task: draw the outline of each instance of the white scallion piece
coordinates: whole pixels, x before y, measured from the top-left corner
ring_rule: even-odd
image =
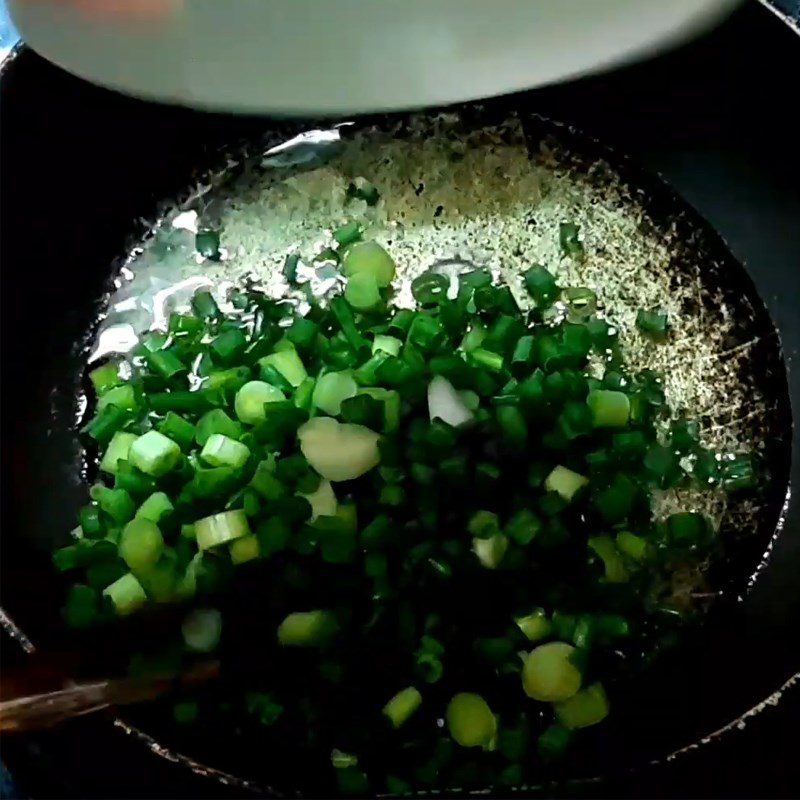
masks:
[[[428,388],[428,398],[429,416],[431,421],[437,418],[454,427],[464,424],[472,420],[474,414],[467,407],[460,394],[447,379],[441,376],[435,376],[431,381]]]

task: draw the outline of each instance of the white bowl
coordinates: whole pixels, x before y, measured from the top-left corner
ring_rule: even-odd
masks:
[[[290,114],[329,114],[409,108],[486,97],[551,83],[628,61],[685,39],[712,24],[736,4],[737,0],[10,0],[11,15],[28,43],[45,57],[83,78],[141,97],[220,110]]]

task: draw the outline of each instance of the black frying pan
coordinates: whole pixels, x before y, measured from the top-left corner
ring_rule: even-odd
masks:
[[[5,68],[2,80],[2,192],[3,504],[0,601],[19,629],[38,645],[53,638],[60,589],[42,548],[66,535],[83,490],[75,476],[72,394],[82,344],[99,312],[112,264],[135,229],[136,218],[151,216],[159,199],[177,194],[189,181],[193,168],[212,162],[217,146],[264,131],[264,121],[209,116],[143,104],[88,87],[25,53]],[[656,225],[667,225],[680,217],[685,247],[721,265],[709,279],[725,291],[731,303],[749,308],[746,335],[760,337],[756,378],[774,400],[768,460],[772,478],[757,531],[734,547],[723,574],[729,591],[701,632],[688,638],[684,649],[659,665],[643,687],[632,687],[628,709],[574,772],[585,775],[611,772],[662,757],[726,725],[774,693],[798,668],[796,633],[800,610],[798,585],[800,517],[795,506],[783,515],[783,501],[789,481],[791,434],[790,399],[778,336],[750,278],[716,234],[662,184],[615,156],[610,159],[639,190]],[[191,757],[213,755],[213,765],[261,785],[269,784],[269,770],[252,770],[253,753],[242,758],[195,742]],[[527,132],[532,141],[551,134],[591,160],[602,149],[584,136],[530,118]],[[540,105],[574,118],[576,98],[590,104],[584,111],[590,117],[592,86],[572,94],[540,93]],[[765,242],[752,250],[750,271],[762,284],[770,285],[770,253]],[[760,556],[771,546],[778,522],[783,530],[765,567]],[[782,335],[797,342],[798,328],[786,319]],[[142,728],[158,739],[161,733],[145,713]],[[169,741],[165,752],[174,755],[181,743]],[[144,745],[154,748],[154,741],[143,734]],[[203,769],[187,759],[185,766]]]

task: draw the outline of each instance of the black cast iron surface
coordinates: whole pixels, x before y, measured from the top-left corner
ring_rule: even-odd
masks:
[[[800,346],[798,270],[800,261],[800,122],[793,120],[791,85],[800,71],[800,40],[763,9],[752,5],[708,39],[658,61],[609,76],[520,96],[519,105],[575,124],[662,174],[725,236],[735,256],[746,263],[783,336],[789,367]],[[188,112],[155,109],[89,89],[26,53],[3,78],[2,216],[5,230],[12,202],[39,215],[51,239],[37,249],[36,263],[3,263],[2,324],[4,357],[25,359],[12,365],[15,385],[3,384],[3,527],[25,511],[18,504],[28,468],[26,448],[12,434],[35,411],[28,392],[41,383],[36,344],[48,343],[47,319],[37,318],[36,292],[44,292],[47,302],[66,304],[68,324],[59,333],[74,340],[83,332],[80,312],[70,304],[91,286],[93,264],[61,263],[59,252],[78,252],[87,226],[70,224],[75,208],[85,209],[95,240],[86,253],[118,252],[131,220],[152,210],[141,203],[169,194],[173,181],[193,164],[202,163],[202,154],[182,147],[181,133],[192,128],[194,117]],[[26,743],[4,743],[2,756],[14,766],[23,791],[36,796],[221,796],[227,789],[198,779],[152,756],[100,723],[86,722]],[[794,725],[800,710],[796,688],[778,706],[749,722],[743,732],[735,732],[673,763],[613,786],[573,789],[582,793],[710,796],[795,795],[800,793]],[[772,564],[754,589],[754,600],[763,609],[775,608],[775,651],[764,656],[785,659],[792,645],[785,640],[786,620],[800,619],[796,578],[800,557],[799,528],[789,526],[777,545]],[[70,295],[48,296],[50,270],[70,270]],[[28,304],[30,319],[42,327],[30,334],[8,324],[22,304]],[[94,165],[111,162],[119,172],[119,186],[109,203],[107,182]],[[228,122],[221,118],[203,118],[211,139],[227,137]],[[737,674],[737,653],[730,652],[730,674],[719,677],[733,687],[748,676]],[[31,586],[30,603],[46,604],[47,587]],[[146,171],[137,168],[138,147],[152,161]],[[33,346],[13,348],[13,340],[25,334],[33,339]],[[800,398],[798,376],[790,370],[791,394]]]

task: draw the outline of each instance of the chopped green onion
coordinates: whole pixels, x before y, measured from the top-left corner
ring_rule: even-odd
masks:
[[[247,446],[235,440],[220,434],[214,434],[209,437],[200,454],[201,458],[212,467],[230,467],[234,469],[242,468],[250,456],[250,451]]]
[[[193,443],[196,431],[194,425],[179,415],[172,411],[168,411],[164,419],[157,426],[157,430],[165,436],[176,442],[183,451],[189,450]]]
[[[584,322],[595,313],[597,306],[597,298],[595,294],[591,289],[584,287],[571,287],[564,290],[564,298],[568,307],[568,318],[571,323],[580,323]],[[587,328],[587,333],[592,334],[591,330]]]
[[[382,423],[381,430],[384,432],[393,432],[397,430],[400,422],[401,404],[401,400],[400,395],[397,391],[373,387],[368,387],[359,390],[359,394],[367,395],[382,404]]]
[[[487,329],[479,322],[475,322],[464,336],[460,345],[460,349],[466,353],[470,353],[480,347],[487,335]]]
[[[345,293],[325,300],[297,281],[300,257],[293,253],[285,263],[285,278],[308,302],[305,317],[291,299],[276,300],[251,287],[226,291],[226,314],[208,291],[195,294],[192,313],[168,313],[167,331],[144,331],[125,365],[93,366],[96,414],[83,430],[98,444],[101,481],[93,486],[69,545],[53,553],[54,566],[72,581],[63,613],[70,626],[85,627],[148,604],[184,602],[222,589],[234,576],[248,585],[264,584],[261,613],[282,646],[330,648],[320,659],[284,651],[278,673],[307,668],[340,697],[330,708],[301,696],[279,734],[310,730],[310,748],[329,754],[345,794],[411,785],[428,790],[517,785],[534,775],[528,756],[534,734],[543,760],[562,754],[574,729],[598,722],[609,710],[601,686],[582,682],[620,676],[614,650],[644,654],[674,630],[641,624],[652,600],[658,612],[674,610],[674,577],[691,576],[717,543],[710,520],[690,510],[658,519],[656,491],[690,483],[733,490],[756,486],[758,462],[749,454],[714,453],[701,446],[699,426],[668,405],[663,377],[651,370],[630,371],[616,327],[596,316],[597,296],[586,287],[560,289],[552,272],[535,265],[523,275],[533,310],[520,311],[513,291],[484,268],[459,276],[457,296],[449,297],[452,279],[432,270],[412,280],[413,308],[396,309],[390,295],[396,265],[380,244],[360,240],[362,221],[334,230],[334,243],[310,265],[340,270]],[[336,711],[367,721],[382,690],[387,737],[421,752],[398,762],[390,779],[375,749],[346,725],[332,740]],[[199,610],[184,621],[184,648],[170,648],[174,663],[220,644],[220,613]],[[359,657],[378,646],[398,666],[384,675],[379,693],[353,692]],[[243,686],[241,704],[255,722],[273,726],[284,710],[265,689],[262,682]],[[560,245],[566,257],[584,257],[577,225],[560,226]],[[664,314],[639,313],[638,325],[656,339],[670,332]],[[484,675],[486,698],[503,710],[503,728],[480,695],[452,695]],[[518,674],[525,695],[555,707],[514,703],[507,677]],[[450,737],[430,726],[441,698],[453,698],[445,715]],[[464,625],[452,615],[465,591],[475,593]],[[432,686],[429,710],[419,714],[421,695],[409,682]],[[302,611],[274,617],[284,599],[291,609],[324,605],[333,610]],[[497,752],[497,756],[459,754],[458,744]],[[359,196],[360,179],[347,193]]]
[[[341,768],[336,770],[336,778],[338,790],[341,796],[350,797],[354,797],[366,795],[369,790],[369,783],[367,775],[356,767],[352,767]]]
[[[554,303],[558,296],[559,290],[554,277],[544,266],[536,265],[525,272],[523,276],[526,289],[534,301],[537,308],[546,309],[550,307]]]
[[[358,766],[358,757],[354,755],[335,749],[331,753],[331,763],[334,768],[341,769]]]
[[[609,486],[595,495],[594,504],[607,523],[614,524],[624,521],[629,515],[633,507],[637,492],[636,485],[624,474],[620,473],[616,475]]]
[[[130,521],[123,529],[119,546],[119,555],[134,573],[144,572],[153,566],[159,559],[164,549],[164,540],[160,530],[156,523],[146,518],[137,517]]]
[[[77,545],[69,545],[53,551],[52,560],[55,567],[61,572],[67,572],[82,567],[86,566],[85,549]]]
[[[120,408],[114,405],[107,405],[95,415],[95,416],[82,430],[94,439],[100,444],[105,444],[111,441],[114,434],[130,421],[131,415],[129,411]]]
[[[588,544],[589,548],[601,559],[604,565],[605,573],[605,580],[609,583],[625,583],[630,579],[624,563],[611,537],[607,536],[589,537]]]
[[[208,653],[216,649],[220,641],[222,629],[222,615],[217,609],[195,609],[188,614],[182,622],[181,631],[184,642],[187,648],[195,652]]]
[[[380,197],[378,189],[372,184],[361,178],[357,178],[354,183],[349,184],[347,191],[347,196],[360,199],[367,203],[368,207],[376,205]]]
[[[487,703],[480,695],[473,693],[461,693],[454,696],[450,701],[447,707],[446,716],[447,725],[451,736],[456,743],[464,747],[481,747],[485,749],[492,749],[497,733],[497,720]]]
[[[212,435],[219,434],[238,440],[242,436],[243,430],[241,425],[230,418],[226,412],[221,409],[212,409],[201,416],[197,423],[196,428],[195,439],[199,445],[204,446]]]
[[[89,373],[89,377],[97,394],[101,396],[114,387],[122,383],[122,379],[119,374],[118,365],[113,362],[109,362],[96,368]]]
[[[158,477],[167,473],[176,467],[181,458],[180,447],[173,441],[157,431],[151,430],[141,436],[130,445],[128,459],[131,464],[146,474]]]
[[[500,431],[504,440],[518,449],[524,448],[528,438],[528,425],[524,416],[520,410],[515,405],[502,405],[497,407],[495,414]]]
[[[258,494],[255,490],[249,489],[242,489],[242,508],[248,518],[254,518],[259,516],[261,509],[261,502]]]
[[[171,313],[168,322],[168,331],[177,338],[186,339],[193,338],[201,333],[205,327],[203,321],[194,315]]]
[[[307,493],[301,495],[310,503],[312,512],[310,522],[314,522],[319,516],[332,516],[336,515],[338,506],[337,499],[333,489],[329,481],[325,480],[321,480],[316,488],[313,492]]]
[[[69,626],[75,628],[86,628],[96,621],[99,613],[98,598],[97,592],[90,586],[76,584],[69,589],[64,609],[64,618]]]
[[[136,512],[136,518],[146,519],[158,524],[162,518],[170,514],[175,509],[168,495],[163,492],[154,492],[142,503]]]
[[[296,390],[293,397],[294,403],[297,407],[306,411],[310,411],[313,404],[313,392],[316,385],[315,379],[311,378],[307,378]]]
[[[533,699],[545,702],[558,702],[568,699],[577,693],[582,683],[581,671],[574,663],[577,648],[563,642],[552,642],[537,647],[525,657],[522,675],[523,688],[526,694]]]
[[[704,515],[696,512],[679,512],[669,516],[667,520],[667,530],[670,543],[677,546],[692,548],[706,545],[713,536],[713,530],[709,521]]]
[[[286,331],[286,336],[289,342],[297,349],[306,352],[310,350],[315,343],[319,335],[319,326],[311,320],[306,318],[297,317]]]
[[[471,536],[482,539],[488,539],[500,533],[501,530],[498,516],[496,513],[483,510],[478,510],[472,515],[468,522],[467,529]]]
[[[338,630],[338,624],[335,617],[330,611],[319,610],[304,612],[297,612],[287,615],[278,628],[277,633],[278,643],[284,646],[311,647],[322,647],[329,643]]]
[[[230,393],[238,391],[242,386],[246,384],[251,375],[251,371],[249,367],[233,367],[225,370],[217,370],[210,372],[206,378],[204,385],[205,390],[211,391],[215,390]]]
[[[324,561],[334,564],[351,563],[355,559],[357,543],[355,519],[347,519],[346,507],[340,504],[335,517],[320,516],[315,520],[312,527],[316,533],[321,554]]]
[[[190,523],[186,524],[181,524],[180,536],[187,539],[195,540],[196,534],[195,529],[193,524]]]
[[[569,730],[592,726],[602,721],[609,714],[609,705],[607,697],[601,683],[595,683],[578,692],[572,697],[556,704],[555,711],[558,722]]]
[[[419,371],[400,358],[393,357],[383,353],[377,353],[363,367],[356,371],[355,376],[361,384],[376,382],[406,390],[419,375]],[[364,369],[370,365],[374,365],[377,360],[377,367],[368,373]]]
[[[258,540],[260,555],[264,557],[270,556],[285,549],[289,542],[291,535],[291,530],[286,520],[278,516],[274,516],[269,518],[260,524],[256,532],[256,536]]]
[[[510,364],[510,368],[513,374],[518,377],[522,377],[529,373],[534,362],[535,356],[535,338],[529,334],[518,339],[514,347],[511,357]]]
[[[461,396],[447,379],[437,374],[430,382],[427,392],[429,417],[431,421],[438,419],[455,428],[471,421],[474,415],[466,406]]]
[[[275,723],[279,718],[283,711],[283,707],[273,699],[272,695],[268,693],[256,692],[248,692],[245,696],[245,701],[247,712],[257,718],[262,725],[269,726]]]
[[[393,525],[390,519],[385,515],[381,514],[374,518],[361,532],[360,536],[363,547],[367,550],[372,550],[383,547],[390,541],[393,530]]]
[[[288,254],[285,259],[282,273],[287,282],[293,285],[297,283],[297,271],[300,261],[300,256],[297,254]]]
[[[194,523],[197,543],[199,550],[203,551],[231,541],[237,538],[251,534],[247,518],[243,511],[237,509],[216,514],[198,520]]]
[[[515,643],[510,639],[506,637],[479,638],[475,643],[475,649],[477,653],[489,663],[495,666],[499,667],[503,665],[513,656],[515,648]]]
[[[550,725],[539,737],[537,744],[538,751],[543,760],[548,761],[558,758],[564,753],[571,739],[571,731],[560,725]]]
[[[656,341],[665,341],[668,331],[668,319],[666,314],[657,309],[649,310],[642,309],[638,311],[636,319],[636,326],[644,333]]]
[[[490,271],[483,269],[476,269],[459,275],[459,298],[463,301],[468,300],[476,290],[492,284],[492,276]]]
[[[648,556],[650,548],[646,539],[626,531],[621,531],[616,536],[615,544],[618,550],[626,556],[637,562],[645,561]]]
[[[275,475],[275,468],[276,470],[274,455],[269,458],[259,463],[251,480],[250,484],[261,496],[270,501],[274,501],[286,494],[286,489],[284,485]]]
[[[395,263],[387,251],[376,242],[367,240],[355,242],[347,248],[342,263],[342,270],[345,276],[349,278],[356,274],[365,273],[372,275],[380,288],[388,287],[395,275]]]
[[[383,428],[384,404],[366,392],[360,391],[353,397],[349,397],[342,401],[340,411],[343,421],[363,425],[374,430],[379,430]]]
[[[389,720],[393,728],[397,729],[403,725],[416,712],[420,706],[422,701],[422,697],[419,691],[414,687],[409,687],[402,690],[392,697],[383,708],[383,713]]]
[[[372,353],[383,352],[393,356],[398,356],[403,344],[401,340],[395,337],[381,334],[376,334],[372,346]]]
[[[361,238],[361,228],[357,221],[352,221],[333,231],[332,235],[334,239],[341,247],[345,247],[357,241]]]
[[[585,254],[584,247],[578,237],[579,226],[573,223],[561,223],[559,227],[559,241],[563,254],[578,259],[582,259]]]
[[[699,426],[696,422],[689,420],[677,420],[672,423],[670,431],[670,443],[673,449],[680,453],[689,453],[699,446]]]
[[[331,261],[337,263],[340,261],[340,256],[339,252],[331,247],[326,247],[313,258],[314,262],[326,262]]]
[[[544,485],[548,492],[555,492],[566,501],[570,502],[579,490],[589,483],[587,478],[563,466],[558,465],[551,471],[545,479]]]
[[[419,348],[423,353],[433,352],[439,348],[445,338],[445,333],[440,323],[435,317],[422,314],[418,314],[410,326],[407,337],[407,342],[412,344]]]
[[[219,244],[220,246],[220,239],[218,231],[209,228],[199,229],[196,234],[195,239],[195,248],[200,255],[213,261],[220,260]]]
[[[552,633],[554,638],[566,641],[574,639],[575,630],[577,625],[577,617],[571,614],[567,614],[559,610],[553,612],[551,619],[552,625]]]
[[[247,343],[245,335],[241,329],[237,328],[229,328],[216,336],[209,344],[209,350],[215,361],[226,365],[232,363],[242,355],[246,347]]]
[[[720,461],[719,478],[722,487],[729,492],[755,488],[757,484],[757,472],[753,457],[749,454],[743,454],[735,455],[731,454],[722,457]]]
[[[250,381],[242,386],[236,394],[234,406],[237,417],[242,422],[249,425],[255,425],[266,420],[265,404],[285,400],[284,394],[276,387],[262,381]]]
[[[218,406],[222,401],[220,395],[214,392],[202,390],[198,391],[174,391],[150,394],[147,399],[151,410],[158,414],[164,414],[170,411],[192,413],[200,413]]]
[[[313,404],[327,414],[334,416],[340,414],[342,402],[347,399],[355,396],[358,390],[358,386],[351,372],[347,371],[326,373],[317,380],[312,399]]]
[[[110,600],[117,614],[122,616],[131,614],[146,604],[147,596],[142,586],[132,573],[127,573],[103,590],[102,594]]]
[[[528,509],[521,509],[514,514],[504,528],[504,534],[510,539],[519,545],[524,546],[533,541],[542,528],[542,522],[533,512]]]
[[[308,421],[297,430],[301,450],[311,466],[324,478],[330,481],[342,481],[355,479],[376,466],[380,461],[380,453],[378,449],[379,435],[363,426],[350,424],[343,424],[330,417],[318,417]]]
[[[677,455],[668,447],[655,443],[648,448],[643,460],[643,467],[656,484],[662,488],[667,488],[677,483],[682,475]]]
[[[95,563],[88,566],[86,573],[86,578],[89,585],[95,589],[101,590],[117,580],[125,574],[128,570],[126,565],[120,558],[113,561]]]
[[[496,569],[500,564],[507,551],[509,542],[507,537],[501,534],[497,534],[489,538],[481,538],[475,537],[473,540],[473,551],[482,565],[489,569]]]
[[[367,345],[365,338],[363,337],[356,326],[352,311],[350,307],[343,297],[335,297],[330,304],[330,309],[340,328],[349,347],[354,351],[358,351]]]
[[[133,517],[135,510],[135,503],[129,494],[123,489],[112,489],[96,483],[90,490],[90,494],[93,500],[97,501],[99,507],[104,512],[116,523],[120,525],[128,521]]]
[[[468,356],[469,361],[476,366],[482,367],[493,372],[498,372],[504,369],[504,360],[502,355],[480,347],[469,351]]]
[[[355,309],[363,312],[375,309],[381,302],[380,290],[374,276],[365,272],[355,274],[348,279],[344,294],[345,300]]]
[[[199,716],[199,706],[197,702],[187,701],[176,703],[173,707],[172,712],[174,721],[180,725],[189,725],[195,722]]]
[[[548,637],[551,632],[552,626],[545,613],[542,609],[537,609],[531,613],[515,619],[516,624],[528,641],[534,642]]]
[[[140,335],[140,345],[135,351],[145,357],[149,352],[153,352],[162,349],[166,344],[168,339],[167,334],[161,331],[153,330]]]
[[[411,289],[414,299],[423,307],[429,307],[434,306],[445,300],[450,281],[447,277],[441,274],[428,271],[420,275],[413,280],[411,284]]]
[[[146,569],[136,573],[139,580],[149,598],[158,603],[164,603],[171,602],[176,599],[179,577],[177,563],[177,554],[173,551],[165,549],[158,561]]]
[[[391,360],[404,366],[403,362],[383,351],[377,351],[366,361],[354,371],[353,375],[356,381],[361,385],[367,385],[374,384],[382,365]]]
[[[121,409],[128,411],[132,411],[136,409],[137,403],[134,387],[130,384],[123,384],[109,389],[99,397],[97,404],[97,410],[102,411],[107,405],[113,405]]]
[[[156,373],[166,380],[170,380],[178,376],[189,372],[187,368],[174,352],[167,350],[157,350],[155,351],[147,351],[145,355],[145,359],[149,367]]]
[[[97,506],[89,505],[81,508],[79,512],[79,517],[80,527],[85,537],[91,539],[100,538],[104,533],[104,525]]]
[[[127,461],[131,446],[135,442],[138,437],[134,434],[121,431],[117,431],[112,437],[100,462],[99,469],[110,474],[116,474],[118,470],[119,461]]]
[[[613,434],[612,439],[612,451],[617,455],[623,458],[638,458],[644,455],[647,449],[647,440],[644,434],[640,431],[627,431]]]
[[[625,392],[597,389],[589,392],[586,402],[591,410],[595,427],[621,427],[627,425],[630,413],[630,401]]]

